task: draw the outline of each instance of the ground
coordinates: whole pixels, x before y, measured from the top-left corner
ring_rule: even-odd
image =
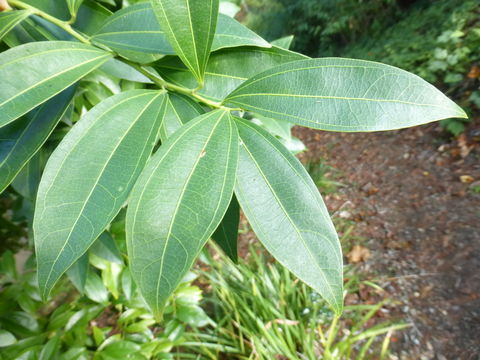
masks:
[[[327,164],[339,170],[336,180],[345,185],[325,197],[331,212],[355,222],[354,230],[358,239],[365,239],[360,245],[368,250],[364,260],[360,254],[358,268],[373,278],[379,278],[391,297],[398,302],[394,315],[413,324],[412,328],[400,334],[394,348],[399,359],[456,359],[475,360],[480,359],[480,179],[480,120],[468,127],[466,134],[456,139],[448,138],[437,124],[396,131],[360,134],[330,133],[301,128],[295,129],[296,135],[302,139],[310,150],[301,156],[303,162],[325,159]]]

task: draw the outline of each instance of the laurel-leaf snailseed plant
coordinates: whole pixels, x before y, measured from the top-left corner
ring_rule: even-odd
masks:
[[[448,118],[466,118],[465,112],[429,83],[408,72],[376,62],[339,58],[313,59],[268,42],[227,15],[219,14],[219,0],[154,0],[132,4],[116,0],[116,12],[88,0],[9,0],[0,13],[0,134],[0,190],[4,191],[41,152],[48,157],[36,192],[33,230],[40,291],[44,301],[63,274],[71,272],[89,249],[97,248],[102,236],[119,213],[125,215],[126,243],[130,272],[151,312],[160,320],[165,303],[187,273],[208,240],[212,237],[232,260],[237,260],[237,233],[241,208],[263,246],[284,266],[323,297],[338,316],[343,312],[343,266],[340,242],[319,191],[302,165],[276,136],[250,119],[260,116],[279,126],[293,124],[326,131],[365,132],[399,129]]]

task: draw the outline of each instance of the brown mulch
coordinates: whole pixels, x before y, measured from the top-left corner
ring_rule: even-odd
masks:
[[[455,359],[480,360],[480,193],[473,190],[480,188],[480,122],[478,118],[468,129],[465,135],[455,139],[447,138],[436,123],[399,131],[358,134],[331,133],[302,128],[295,129],[295,133],[307,146],[309,151],[301,156],[304,162],[321,158],[343,174],[336,180],[346,184],[333,195],[325,197],[331,211],[341,210],[356,222],[355,234],[368,240],[361,245],[367,247],[370,254],[361,265],[362,269],[373,276],[384,279],[382,283],[393,298],[398,301],[397,317],[413,324],[410,329],[401,333],[393,348],[399,359]]]

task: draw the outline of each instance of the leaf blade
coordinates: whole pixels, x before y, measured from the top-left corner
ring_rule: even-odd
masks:
[[[112,54],[106,52],[84,44],[61,41],[30,43],[16,47],[0,54],[0,81],[2,85],[2,92],[0,92],[0,127],[4,126],[59,93],[102,64],[112,57]]]
[[[31,15],[31,11],[27,10],[18,10],[5,12],[0,13],[0,42],[5,35],[17,25],[29,16]]]
[[[203,88],[197,91],[198,93],[214,101],[222,101],[231,92],[250,78],[259,73],[278,65],[307,58],[300,54],[281,49],[275,48],[268,49],[251,47],[245,48],[239,48],[225,49],[212,53],[207,66],[205,74],[205,83]],[[155,67],[162,77],[171,82],[189,88],[194,88],[196,84],[196,79],[180,61],[177,57],[166,57],[156,62]]]
[[[240,206],[235,196],[233,196],[226,213],[220,224],[213,234],[212,238],[220,247],[231,260],[236,263],[238,262],[237,240],[238,236],[238,232],[240,220]]]
[[[266,116],[317,129],[335,131],[375,131],[399,129],[451,117],[466,117],[464,111],[434,87],[415,75],[394,67],[378,63],[360,60],[333,58],[305,60],[279,66],[257,75],[241,85],[227,97],[226,102]],[[404,118],[398,118],[398,114],[402,114]]]
[[[95,107],[82,118],[67,135],[49,159],[38,192],[33,229],[34,229],[39,285],[44,299],[60,277],[80,256],[84,254],[122,207],[135,181],[149,157],[154,145],[161,119],[159,115],[164,99],[164,92],[145,90],[132,90],[109,98]]]
[[[164,142],[185,124],[189,121],[199,116],[205,112],[202,107],[189,98],[178,94],[169,93],[166,102],[165,111],[162,124],[160,130],[160,137],[163,143]]]
[[[0,128],[0,193],[9,185],[24,166],[40,148],[42,146],[61,119],[73,97],[76,87],[72,87],[65,90],[51,99],[25,115],[20,119]]]
[[[201,2],[193,0],[151,0],[152,7],[156,16],[170,43],[184,63],[194,74],[199,83],[202,84],[206,65],[209,57],[217,23],[219,8],[219,0],[210,0],[207,2]]]
[[[134,61],[145,63],[151,62],[159,59],[161,55],[174,55],[175,51],[167,40],[167,36],[160,26],[150,3],[146,2],[133,5],[115,12],[100,28],[91,38],[94,43],[101,44]],[[229,16],[219,14],[217,26],[212,45],[211,51],[232,47],[243,46],[271,47],[271,45],[259,36]]]
[[[127,212],[127,247],[132,275],[139,287],[144,298],[157,317],[161,315],[163,305],[190,267],[204,244],[220,222],[228,206],[233,190],[238,154],[238,137],[235,126],[228,113],[218,110],[201,116],[190,122],[171,137],[154,156],[135,186]]]
[[[298,277],[322,295],[337,313],[341,313],[343,306],[342,273],[342,262],[340,244],[327,210],[317,189],[300,162],[272,136],[251,122],[236,118],[241,141],[239,161],[235,193],[244,212],[257,236],[271,254]]]

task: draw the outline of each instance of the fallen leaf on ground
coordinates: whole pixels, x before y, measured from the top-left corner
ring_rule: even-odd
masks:
[[[352,249],[347,255],[347,256],[349,263],[357,263],[365,261],[371,256],[369,249],[359,245],[355,245]]]
[[[469,184],[473,182],[474,180],[474,178],[472,176],[468,175],[462,175],[461,177],[460,175],[460,180],[462,183]]]

